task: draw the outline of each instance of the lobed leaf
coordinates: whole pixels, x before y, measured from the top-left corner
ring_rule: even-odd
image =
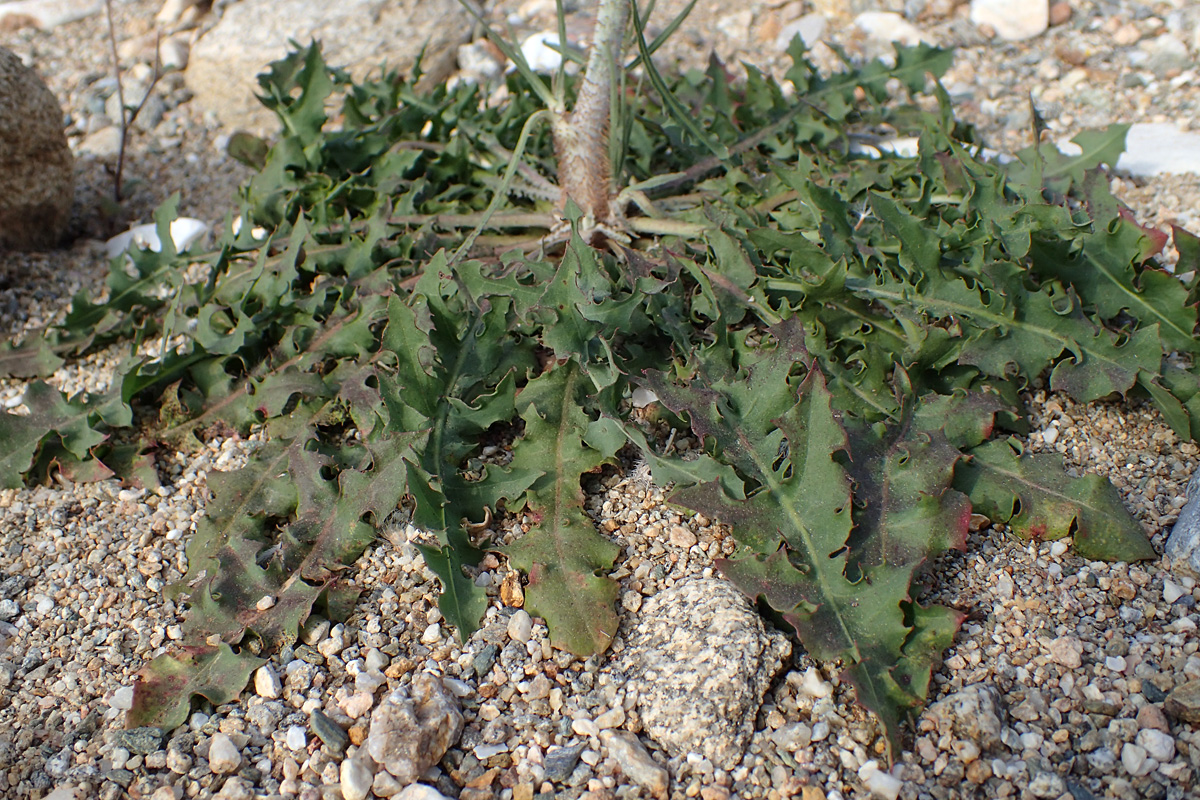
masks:
[[[512,563],[529,574],[525,608],[548,621],[553,645],[583,657],[606,651],[619,625],[614,606],[620,588],[616,581],[608,577],[620,548],[601,535],[585,512],[580,477],[612,461],[624,438],[616,428],[591,419],[582,411],[583,377],[573,361],[533,378],[521,392],[517,409],[525,423],[524,436],[514,445],[512,466],[517,470],[544,471],[525,492],[522,506],[532,520],[529,531],[504,548]]]
[[[190,711],[190,700],[197,695],[203,697],[215,706],[236,700],[247,683],[252,672],[267,661],[244,652],[236,653],[224,642],[216,646],[200,645],[183,645],[173,652],[157,656],[138,673],[132,706],[126,715],[125,723],[128,728],[151,726],[170,731],[185,723]]]
[[[1064,479],[1062,457],[1056,454],[1022,454],[1016,443],[996,440],[969,450],[970,460],[958,469],[954,485],[969,496],[976,512],[986,515],[995,522],[1009,524],[1019,536],[1037,541],[1050,541],[1073,535],[1076,552],[1090,560],[1135,561],[1157,558],[1156,554],[1141,526],[1124,507],[1114,487],[1106,479],[1093,474]]]

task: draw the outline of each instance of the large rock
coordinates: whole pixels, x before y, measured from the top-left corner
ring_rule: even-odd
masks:
[[[1037,36],[1045,32],[1049,26],[1049,0],[972,0],[970,6],[970,19],[977,25],[990,26],[1000,38],[1007,40],[1023,40]]]
[[[941,734],[948,734],[974,742],[984,752],[1000,747],[1005,714],[999,691],[991,684],[970,684],[932,704],[925,713],[926,718],[933,722]]]
[[[626,635],[627,647],[612,669],[627,676],[629,691],[637,693],[637,706],[645,732],[672,756],[696,752],[710,759],[718,769],[732,769],[740,762],[748,744],[763,697],[792,649],[784,635],[768,629],[743,595],[727,582],[719,579],[689,579],[644,601],[637,622]]]
[[[0,46],[0,246],[22,249],[48,247],[57,243],[65,230],[73,197],[73,158],[64,134],[63,115],[57,100],[35,72],[26,66],[16,54]]]
[[[0,2],[0,32],[31,26],[48,29],[86,17],[99,11],[103,6],[102,0],[14,0],[10,2]]]
[[[427,82],[437,83],[445,80],[455,68],[456,48],[468,39],[473,20],[458,0],[342,0],[333,4],[317,0],[240,0],[226,6],[219,21],[196,42],[191,51],[185,76],[188,86],[201,106],[214,111],[225,125],[262,133],[275,132],[278,124],[275,116],[254,97],[260,89],[255,77],[271,62],[286,55],[289,39],[307,45],[312,38],[320,41],[327,64],[346,67],[357,80],[386,64],[407,73],[424,47],[422,66]]]
[[[414,677],[410,691],[399,689],[389,694],[373,713],[366,745],[371,758],[404,785],[415,782],[432,766],[440,761],[448,749],[457,742],[462,732],[464,721],[459,702],[435,676],[424,672]]]
[[[1180,512],[1165,545],[1165,554],[1170,560],[1173,570],[1191,576],[1200,576],[1200,469],[1190,479],[1185,491],[1187,502]]]

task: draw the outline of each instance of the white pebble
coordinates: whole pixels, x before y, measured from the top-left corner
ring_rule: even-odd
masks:
[[[1120,673],[1124,672],[1127,666],[1127,663],[1125,658],[1121,656],[1108,656],[1105,660],[1105,664],[1108,669],[1114,672]]]
[[[294,750],[303,750],[307,745],[307,736],[305,728],[299,725],[294,725],[289,727],[286,733],[286,744],[289,749]]]
[[[1041,437],[1044,443],[1048,445],[1053,445],[1057,439],[1059,432],[1057,427],[1053,426],[1049,426],[1041,432]]]
[[[275,605],[275,597],[267,595],[259,599],[259,600],[256,604],[256,609],[259,611],[267,611]]]
[[[823,740],[829,736],[830,732],[830,724],[823,720],[813,724],[812,731],[811,742],[818,742]]]
[[[1144,749],[1148,755],[1160,763],[1170,762],[1175,757],[1176,747],[1173,737],[1169,734],[1157,729],[1143,729],[1138,732],[1136,739],[1136,744]]]
[[[120,710],[128,710],[132,708],[133,703],[134,689],[131,687],[121,687],[114,692],[109,704],[112,708]]]
[[[1064,554],[1068,549],[1068,545],[1065,541],[1057,540],[1051,544],[1050,548],[1051,556],[1058,557]]]
[[[1137,777],[1148,773],[1151,767],[1148,762],[1149,760],[1145,749],[1133,743],[1125,743],[1122,748],[1121,755],[1122,764],[1130,775]]]
[[[572,729],[577,735],[590,737],[599,735],[600,729],[594,721],[585,717],[574,719],[572,725]]]
[[[375,699],[373,693],[364,691],[353,694],[341,701],[340,705],[348,716],[354,721],[365,715],[371,710],[374,705]]]
[[[508,636],[515,641],[523,642],[528,642],[531,636],[532,628],[532,619],[527,611],[520,609],[513,614],[509,621],[507,628]]]
[[[239,750],[227,734],[219,732],[213,735],[210,745],[208,758],[210,771],[217,774],[226,774],[235,772],[242,764],[242,756]]]
[[[596,716],[594,721],[597,727],[601,730],[620,727],[625,721],[625,713],[622,705],[617,705],[603,713]]]
[[[255,690],[258,695],[265,699],[275,699],[279,697],[282,690],[281,680],[269,664],[260,667],[256,670],[254,680]]]
[[[374,777],[373,772],[358,758],[347,758],[342,761],[339,772],[341,784],[341,790],[344,800],[364,800],[370,792]]]
[[[51,598],[41,594],[35,596],[36,602],[35,610],[37,614],[42,615],[47,614],[55,608],[55,601]]]
[[[441,637],[441,628],[440,623],[431,623],[425,630],[420,637],[422,643],[431,644],[438,642]]]
[[[828,697],[832,694],[833,688],[831,684],[823,679],[819,671],[816,667],[809,667],[805,673],[800,687],[805,694],[817,699]]]
[[[1162,592],[1164,601],[1170,604],[1175,603],[1179,598],[1188,593],[1179,585],[1170,580],[1164,580],[1164,583]]]
[[[389,657],[376,648],[371,648],[367,653],[365,659],[365,664],[368,671],[374,670],[381,671],[390,663]]]
[[[508,751],[508,744],[501,742],[494,744],[481,744],[473,748],[472,752],[478,760],[484,761],[497,755]],[[414,786],[420,786],[420,784],[414,784]]]
[[[363,692],[374,693],[378,688],[386,683],[386,677],[380,672],[376,670],[372,670],[359,673],[355,678],[354,687],[356,692]]]
[[[876,761],[872,760],[862,765],[858,770],[858,774],[865,787],[875,795],[890,800],[896,800],[903,785],[900,779],[880,769]]]

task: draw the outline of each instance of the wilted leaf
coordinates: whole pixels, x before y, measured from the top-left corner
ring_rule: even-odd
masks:
[[[216,706],[236,700],[249,679],[250,674],[267,660],[243,652],[235,654],[227,644],[222,643],[217,646],[199,645],[184,645],[173,652],[158,656],[139,672],[132,706],[125,719],[127,728],[154,726],[170,731],[187,721],[191,699],[200,695]]]

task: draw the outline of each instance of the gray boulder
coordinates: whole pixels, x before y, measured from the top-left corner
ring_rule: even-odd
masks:
[[[57,100],[34,70],[26,66],[16,54],[0,46],[0,247],[23,249],[52,247],[61,239],[66,227],[73,198],[73,158],[64,133],[63,114]]]
[[[458,0],[342,0],[332,3],[309,0],[241,0],[225,5],[220,19],[192,46],[185,78],[199,105],[215,112],[224,125],[260,133],[273,133],[278,125],[275,116],[254,97],[260,90],[256,77],[271,62],[287,54],[290,39],[304,45],[316,38],[329,65],[347,68],[357,81],[383,65],[407,73],[424,47],[422,64],[426,83],[441,83],[455,70],[457,46],[468,40],[474,21]]]
[[[719,769],[732,769],[743,759],[764,694],[792,651],[786,636],[768,629],[743,595],[727,581],[716,579],[688,579],[646,600],[640,609],[636,623],[625,635],[627,646],[611,669],[628,677],[627,691],[636,692],[638,711],[646,734],[672,756],[696,752],[710,759]]]
[[[1191,478],[1186,489],[1187,502],[1180,513],[1165,546],[1165,555],[1170,559],[1173,570],[1196,577],[1200,577],[1200,469]]]

